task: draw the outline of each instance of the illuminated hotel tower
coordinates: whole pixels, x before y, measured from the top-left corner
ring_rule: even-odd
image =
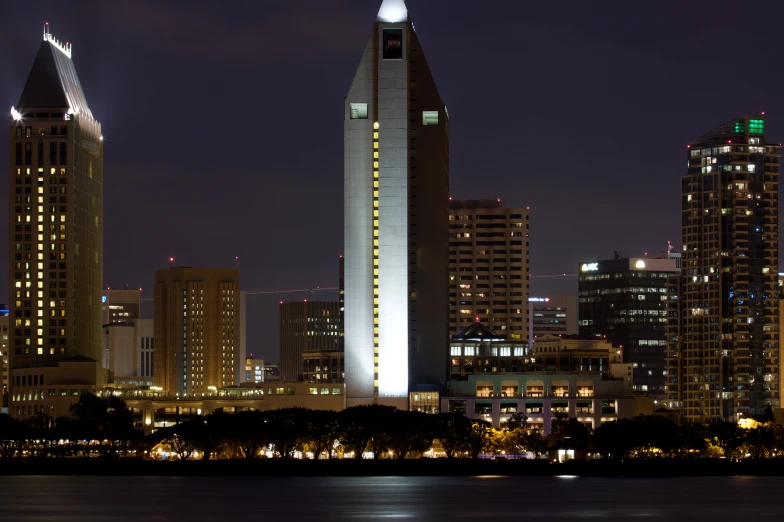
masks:
[[[101,331],[103,148],[100,124],[90,111],[72,60],[72,45],[57,42],[46,26],[39,50],[17,106],[11,109],[10,144],[9,264],[11,337],[11,368],[55,365],[60,360],[81,356],[100,361],[102,348]]]
[[[448,210],[449,158],[448,115],[427,64],[403,0],[384,0],[344,104],[345,344],[347,399],[349,405],[376,402],[405,407],[409,390],[419,385],[440,384],[446,377],[448,338]]]

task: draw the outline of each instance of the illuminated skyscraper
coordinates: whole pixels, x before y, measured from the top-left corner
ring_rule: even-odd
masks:
[[[72,45],[59,43],[48,30],[48,26],[18,104],[11,109],[10,142],[9,267],[11,332],[9,345],[11,369],[56,365],[60,361],[78,356],[100,361],[102,350],[101,327],[102,244],[103,228],[103,147],[100,123],[94,118],[88,105],[72,60]]]
[[[764,115],[736,118],[712,130],[691,144],[687,153],[688,171],[681,179],[681,203],[682,249],[681,272],[673,281],[668,330],[667,384],[669,400],[680,406],[684,420],[737,419],[743,416],[764,414],[768,406],[778,408],[780,399],[778,309],[778,184],[780,161],[780,144],[766,140]]]
[[[239,272],[235,269],[205,269],[185,267],[177,267],[157,271],[154,292],[154,360],[153,383],[171,393],[194,395],[207,393],[212,389],[238,385],[238,367],[240,363],[241,328],[244,328],[239,287]]]
[[[448,213],[449,157],[448,115],[431,74],[403,0],[384,0],[344,105],[344,183],[345,341],[347,404],[378,402],[404,406],[410,388],[420,384],[438,384],[446,380],[448,340]]]

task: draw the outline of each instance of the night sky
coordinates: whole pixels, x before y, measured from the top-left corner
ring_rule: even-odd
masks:
[[[0,107],[16,105],[40,43],[45,20],[58,40],[73,42],[74,60],[92,112],[101,121],[105,138],[104,247],[104,285],[142,287],[149,299],[156,269],[166,268],[172,254],[180,266],[231,267],[240,256],[242,289],[252,291],[336,286],[342,242],[343,103],[381,0],[132,1],[4,1],[0,7]],[[769,139],[784,139],[784,97],[782,73],[784,2],[695,1],[691,2],[534,2],[447,0],[408,0],[409,11],[451,118],[451,195],[459,199],[502,198],[510,205],[531,207],[531,275],[574,273],[577,260],[610,258],[615,250],[632,255],[664,250],[668,239],[679,245],[679,179],[686,169],[686,144],[713,127],[744,114],[767,111]],[[277,301],[307,298],[307,293],[248,297],[248,350],[277,362]],[[531,293],[576,291],[576,279],[534,280]],[[2,184],[0,204],[7,216],[7,184]],[[7,147],[0,147],[0,165],[8,164]],[[0,227],[0,245],[7,246],[7,227]],[[7,278],[1,278],[0,296],[8,296]],[[7,273],[7,256],[0,256],[0,273]],[[336,292],[320,292],[313,297],[335,298]]]

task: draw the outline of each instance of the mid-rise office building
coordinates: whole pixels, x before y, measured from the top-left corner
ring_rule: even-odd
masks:
[[[449,218],[449,301],[450,334],[454,334],[476,321],[481,321],[511,340],[524,340],[528,338],[529,309],[527,300],[529,289],[529,231],[528,210],[521,208],[509,208],[500,200],[471,200],[463,201],[451,200]]]
[[[114,323],[126,323],[133,324],[135,320],[141,317],[141,289],[129,289],[126,285],[123,289],[107,288],[102,295],[102,325]]]
[[[634,391],[638,394],[664,397],[665,393],[664,375],[665,365],[668,285],[668,278],[676,273],[676,261],[672,259],[630,258],[617,258],[609,260],[583,262],[578,264],[579,312],[579,335],[605,337],[614,346],[622,348],[624,361],[633,365],[634,374]]]
[[[256,358],[251,354],[246,358],[244,367],[245,373],[243,382],[248,383],[280,382],[280,374],[278,366],[267,362],[264,359]]]
[[[100,336],[101,312],[103,206],[103,143],[100,124],[91,112],[72,60],[72,45],[57,42],[46,26],[41,44],[19,101],[11,111],[10,131],[9,278],[11,292],[10,315],[13,322],[10,343],[10,368],[54,365],[75,356],[84,356],[100,362],[102,347]]]
[[[528,297],[529,330],[528,335],[529,345],[533,345],[535,339],[547,335],[578,335],[578,321],[577,296],[573,294],[557,294],[544,297]]]
[[[282,380],[289,382],[304,381],[304,355],[314,358],[322,358],[334,353],[340,353],[340,304],[336,301],[312,301],[307,300],[299,302],[280,303],[280,371]]]
[[[780,407],[780,380],[778,315],[779,311],[777,280],[778,266],[778,186],[781,145],[767,140],[765,133],[765,115],[739,117],[713,129],[690,144],[686,154],[689,169],[681,179],[681,219],[682,271],[674,285],[680,297],[674,301],[667,369],[669,400],[679,407],[685,421],[705,421],[713,419],[737,420],[741,416],[763,416],[767,408]]]
[[[154,292],[154,384],[172,394],[195,395],[204,393],[211,389],[236,385],[240,352],[241,328],[246,327],[240,308],[239,271],[235,269],[205,269],[185,267],[174,267],[169,269],[157,271]]]
[[[448,341],[448,242],[449,150],[448,115],[403,0],[384,0],[372,29],[344,104],[344,221],[346,389],[348,405],[381,402],[407,408],[408,390],[421,384],[443,383],[446,377]]]
[[[113,322],[103,326],[104,338],[104,353],[102,363],[104,368],[111,372],[113,383],[119,383],[134,384],[140,386],[149,386],[153,384],[154,338],[153,319],[137,319],[132,322]]]

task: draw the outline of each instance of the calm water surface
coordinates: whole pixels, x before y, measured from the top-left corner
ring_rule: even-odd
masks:
[[[655,479],[539,478],[457,478],[443,477],[421,478],[226,478],[26,477],[0,477],[0,518],[3,522],[167,521],[306,521],[421,520],[425,521],[458,520],[583,520],[587,519],[697,521],[735,521],[754,518],[784,516],[784,503],[781,499],[784,478],[755,477]]]

